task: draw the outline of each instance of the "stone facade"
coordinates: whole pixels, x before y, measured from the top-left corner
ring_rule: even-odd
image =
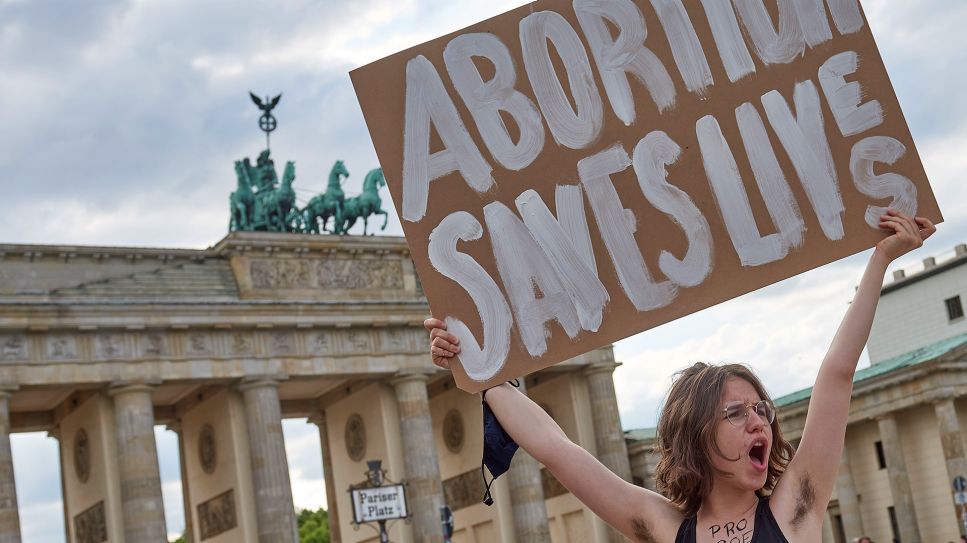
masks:
[[[160,424],[178,432],[188,542],[297,542],[281,424],[283,418],[307,418],[319,427],[333,541],[351,543],[373,540],[372,530],[355,530],[347,487],[362,480],[367,461],[378,457],[392,480],[407,480],[412,519],[391,524],[390,539],[400,543],[442,542],[438,508],[452,498],[459,541],[611,541],[604,524],[534,464],[525,474],[538,483],[531,488],[513,488],[510,477],[501,477],[493,488],[496,504],[488,509],[476,494],[481,432],[479,400],[456,389],[450,376],[430,364],[422,321],[429,312],[403,239],[384,237],[337,237],[235,232],[206,250],[0,245],[0,540],[19,541],[17,509],[8,445],[10,432],[45,430],[59,438],[65,514],[70,541],[163,541],[165,520],[152,427]],[[548,409],[573,439],[593,452],[599,447],[611,462],[621,454],[612,435],[619,426],[608,369],[615,367],[611,349],[600,349],[528,377],[529,394]]]

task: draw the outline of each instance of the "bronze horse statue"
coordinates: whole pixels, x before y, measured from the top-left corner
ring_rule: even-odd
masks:
[[[247,169],[245,165],[242,161],[235,161],[235,168],[237,176],[237,189],[230,194],[230,220],[229,231],[234,231],[238,230],[242,231],[249,230],[251,225],[249,218],[253,210],[254,204],[254,194],[252,190],[252,183]]]
[[[326,193],[313,197],[303,209],[304,227],[307,233],[320,233],[320,218],[322,231],[327,231],[338,234],[344,233],[341,229],[343,221],[343,204],[345,200],[345,195],[341,186],[342,181],[350,175],[342,160],[337,160],[333,166],[329,175]],[[333,218],[332,230],[328,230],[326,225],[330,217]]]
[[[388,213],[381,208],[381,199],[379,195],[379,189],[387,184],[381,169],[377,168],[370,171],[365,178],[363,184],[363,192],[359,195],[346,199],[343,206],[341,233],[346,233],[361,217],[364,221],[364,230],[363,235],[367,235],[368,223],[368,218],[373,215],[382,215],[385,220],[380,230],[386,230],[388,219]]]

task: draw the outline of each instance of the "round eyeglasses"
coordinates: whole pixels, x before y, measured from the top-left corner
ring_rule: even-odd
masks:
[[[775,409],[771,401],[765,400],[761,400],[753,404],[745,404],[740,401],[736,401],[728,402],[722,410],[724,414],[724,418],[728,420],[732,426],[741,427],[746,425],[748,418],[750,409],[766,423],[771,425],[775,418]]]

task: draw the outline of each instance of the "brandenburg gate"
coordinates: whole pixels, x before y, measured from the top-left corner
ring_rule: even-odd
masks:
[[[446,504],[455,512],[457,542],[614,541],[620,540],[526,454],[519,454],[510,473],[495,484],[495,506],[484,506],[480,464],[482,424],[478,398],[456,390],[449,375],[430,364],[422,322],[429,311],[403,239],[394,237],[334,236],[261,232],[233,232],[212,247],[202,250],[0,244],[0,542],[20,541],[13,461],[9,441],[12,432],[46,431],[59,440],[64,518],[70,543],[167,541],[154,426],[165,425],[179,436],[187,541],[197,542],[298,542],[281,420],[304,417],[319,428],[332,541],[348,543],[377,540],[374,530],[354,527],[348,487],[364,478],[367,460],[379,458],[393,479],[405,482],[411,518],[391,525],[390,540],[402,543],[441,542],[440,508]],[[610,349],[592,352],[526,378],[526,391],[558,421],[569,436],[630,481],[628,456],[618,417],[612,377],[616,364]]]

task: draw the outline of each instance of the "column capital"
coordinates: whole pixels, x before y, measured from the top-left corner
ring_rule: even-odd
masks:
[[[286,374],[279,373],[279,374],[262,375],[245,377],[236,382],[234,386],[237,391],[242,392],[253,389],[262,388],[278,388],[282,381],[289,379]]]
[[[606,361],[604,362],[596,362],[585,366],[582,372],[584,376],[589,376],[600,373],[607,373],[612,374],[616,369],[622,365],[622,363],[613,361]]]
[[[935,406],[949,402],[952,403],[956,398],[956,393],[952,390],[946,389],[942,389],[929,401]]]
[[[15,391],[19,390],[19,385],[15,383],[9,382],[5,379],[2,381],[0,381],[0,399],[9,399]]]
[[[393,375],[389,380],[389,384],[394,387],[404,383],[417,381],[425,384],[435,372],[431,370],[419,369],[414,369],[410,370],[402,370]]]
[[[870,418],[878,423],[883,422],[896,421],[896,413],[892,411],[886,413],[878,414]]]
[[[150,379],[152,380],[128,381],[115,381],[109,384],[107,390],[108,395],[112,397],[122,394],[137,392],[145,392],[150,393],[163,382],[159,379]]]
[[[325,423],[326,419],[326,414],[325,410],[320,410],[311,414],[307,418],[307,424],[313,424],[319,426]]]

